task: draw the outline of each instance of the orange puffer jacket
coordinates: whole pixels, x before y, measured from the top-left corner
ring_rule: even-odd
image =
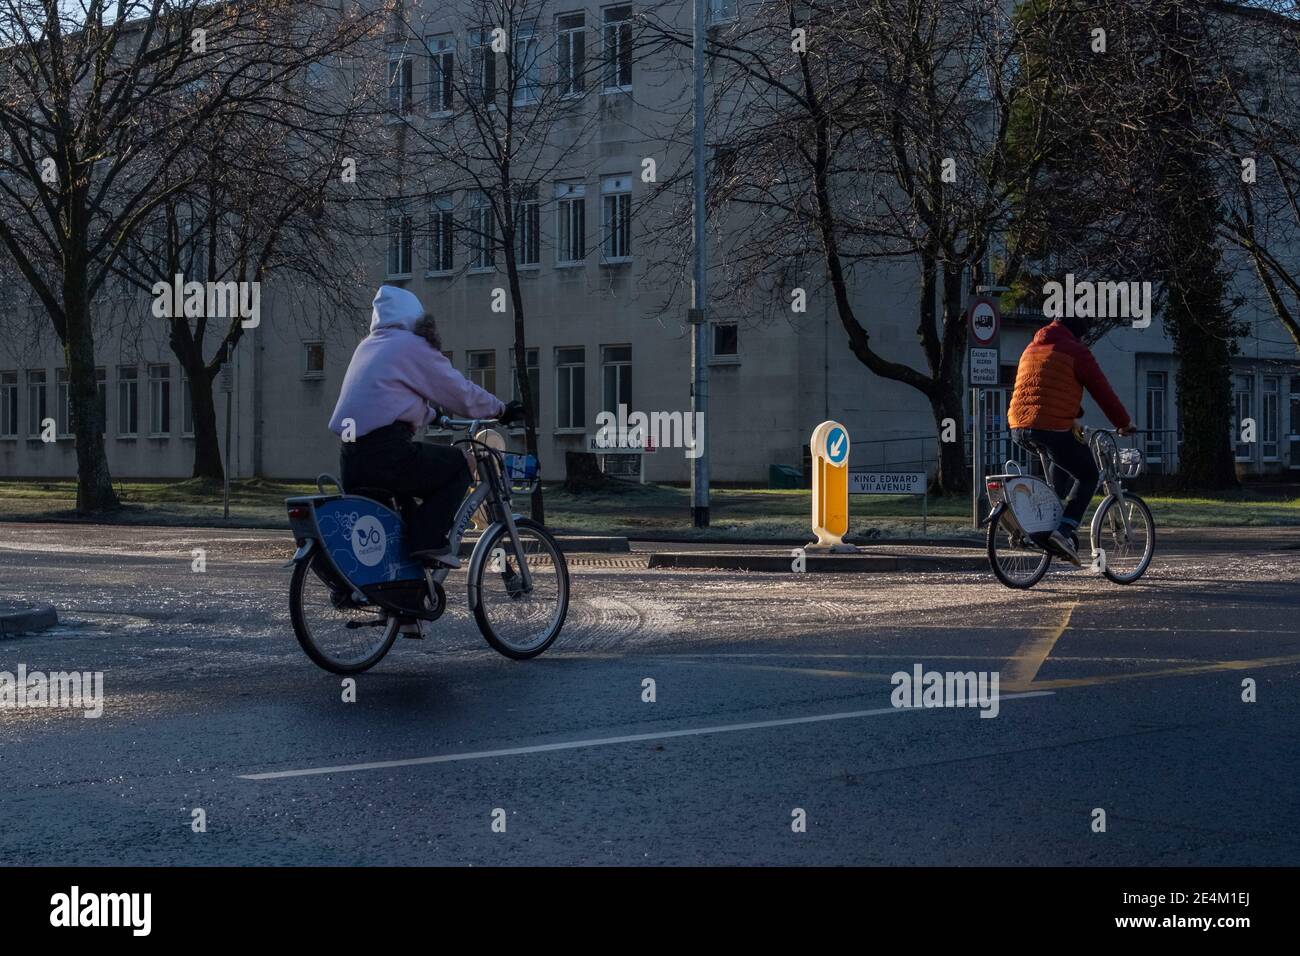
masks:
[[[1055,321],[1038,331],[1020,358],[1013,394],[1008,413],[1008,424],[1011,429],[1032,428],[1067,431],[1083,413],[1081,406],[1083,389],[1087,388],[1109,420],[1118,428],[1129,426],[1130,419],[1122,403],[1112,389],[1091,352],[1063,324]]]

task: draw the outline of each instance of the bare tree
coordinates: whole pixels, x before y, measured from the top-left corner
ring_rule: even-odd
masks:
[[[276,101],[223,115],[197,140],[191,161],[199,167],[176,170],[188,185],[170,195],[117,256],[113,269],[120,285],[138,302],[177,280],[240,286],[273,277],[278,288],[296,293],[279,296],[276,322],[304,322],[317,332],[346,321],[357,313],[356,290],[363,286],[370,223],[381,203],[389,153],[373,103],[382,82],[382,60],[374,55],[368,26],[358,21],[351,32],[331,34],[329,47],[310,51],[315,59],[283,89]],[[199,315],[172,312],[164,318],[170,347],[188,376],[192,401],[195,454],[192,477],[219,480],[223,478],[213,388],[219,369],[253,324],[240,314],[205,310]],[[139,338],[145,325],[161,321],[148,306],[116,310],[118,331],[131,341]],[[209,83],[200,81],[190,95],[203,96]]]
[[[216,5],[197,0],[78,0],[0,0],[0,207],[0,243],[17,274],[32,287],[65,350],[78,469],[78,509],[95,510],[116,507],[103,441],[95,375],[95,336],[91,306],[136,230],[167,202],[193,188],[204,173],[193,154],[204,133],[227,116],[260,107],[273,116],[287,84],[312,61],[311,51],[331,48],[330,36],[353,31],[360,12],[299,0],[240,0]],[[202,96],[189,96],[199,61],[210,83]]]
[[[412,217],[409,209],[399,213],[399,227],[424,240],[433,267],[444,274],[489,269],[503,274],[513,323],[513,362],[516,393],[525,401],[525,444],[529,454],[538,454],[536,384],[528,378],[527,318],[530,301],[521,278],[521,268],[539,263],[544,189],[586,144],[597,115],[594,79],[605,65],[591,53],[581,12],[551,27],[557,7],[546,0],[470,0],[456,9],[471,41],[467,58],[430,44],[422,23],[400,15],[391,43],[390,108],[402,121],[400,194],[423,209]],[[565,256],[580,261],[598,251],[585,245],[585,223],[577,221],[565,238],[573,244]],[[430,64],[423,96],[407,58],[414,52]],[[544,507],[540,486],[531,499],[532,517],[543,521]],[[494,288],[497,304],[504,308],[504,297]],[[630,58],[612,67],[630,69]]]
[[[1005,231],[1013,187],[1005,181],[1008,123],[1023,88],[1008,5],[994,0],[864,0],[835,4],[769,0],[710,33],[713,108],[708,120],[715,153],[713,191],[716,279],[709,299],[789,309],[792,296],[817,284],[830,296],[854,356],[874,374],[909,385],[926,396],[939,431],[947,419],[957,431],[956,441],[939,443],[938,491],[953,492],[968,487],[961,434],[964,417],[962,375],[966,341],[964,293],[973,285],[1004,284],[1024,257],[1019,249],[999,250],[993,244]],[[884,318],[861,292],[872,268],[904,263],[919,270],[914,316],[920,364],[872,340]],[[646,33],[683,49],[691,42],[671,8],[647,15]],[[681,178],[665,181],[654,201],[667,204],[689,183]],[[661,238],[682,230],[680,216],[659,215]],[[664,268],[681,273],[682,263],[672,260]]]

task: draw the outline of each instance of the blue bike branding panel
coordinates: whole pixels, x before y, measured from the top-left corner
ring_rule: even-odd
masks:
[[[406,580],[420,580],[424,576],[421,567],[407,556],[402,524],[400,516],[372,500],[362,497],[347,496],[319,503],[315,511],[322,544],[336,567],[355,587]]]

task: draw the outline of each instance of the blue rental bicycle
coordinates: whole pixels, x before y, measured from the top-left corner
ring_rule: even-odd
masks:
[[[390,650],[399,632],[418,638],[425,624],[436,621],[446,609],[445,581],[450,568],[425,566],[407,556],[404,516],[414,507],[414,500],[375,489],[343,489],[332,476],[323,475],[316,481],[319,494],[285,499],[296,548],[289,597],[294,632],[305,653],[319,666],[336,674],[356,674],[372,668]],[[505,453],[498,432],[478,429],[498,423],[492,420],[464,420],[440,416],[437,424],[446,429],[468,431],[471,436],[452,443],[471,449],[479,476],[455,515],[449,539],[455,554],[472,520],[483,528],[468,563],[468,602],[477,624],[488,644],[506,657],[523,660],[541,655],[558,637],[568,610],[569,580],[565,559],[554,537],[539,523],[512,512],[512,494],[531,494],[540,478],[536,457]],[[338,493],[326,493],[327,481]]]

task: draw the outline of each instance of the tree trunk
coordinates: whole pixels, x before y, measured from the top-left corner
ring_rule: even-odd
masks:
[[[508,277],[514,320],[514,361],[518,390],[525,407],[525,438],[526,452],[540,460],[538,453],[537,412],[532,399],[532,392],[527,373],[527,353],[525,333],[525,316],[522,298],[522,290],[514,258],[513,228],[508,238],[503,234]],[[542,487],[540,481],[531,496],[530,509],[532,519],[540,524],[544,524],[544,504]]]
[[[190,378],[193,412],[194,440],[195,444],[192,477],[208,479],[217,482],[224,482],[224,469],[219,441],[218,420],[216,409],[216,398],[213,392],[213,379],[201,360],[187,367]]]
[[[932,489],[935,495],[953,495],[968,492],[970,488],[970,473],[966,457],[964,418],[964,391],[960,377],[953,380],[941,380],[931,401],[937,436],[938,465]],[[944,437],[947,428],[946,421],[951,419],[953,440],[945,442]]]
[[[64,348],[69,377],[70,407],[77,459],[77,511],[94,512],[117,509],[120,503],[113,489],[103,437],[104,425],[100,418],[94,354],[94,339],[86,290],[86,262],[71,256],[65,265],[64,298],[66,329]]]

